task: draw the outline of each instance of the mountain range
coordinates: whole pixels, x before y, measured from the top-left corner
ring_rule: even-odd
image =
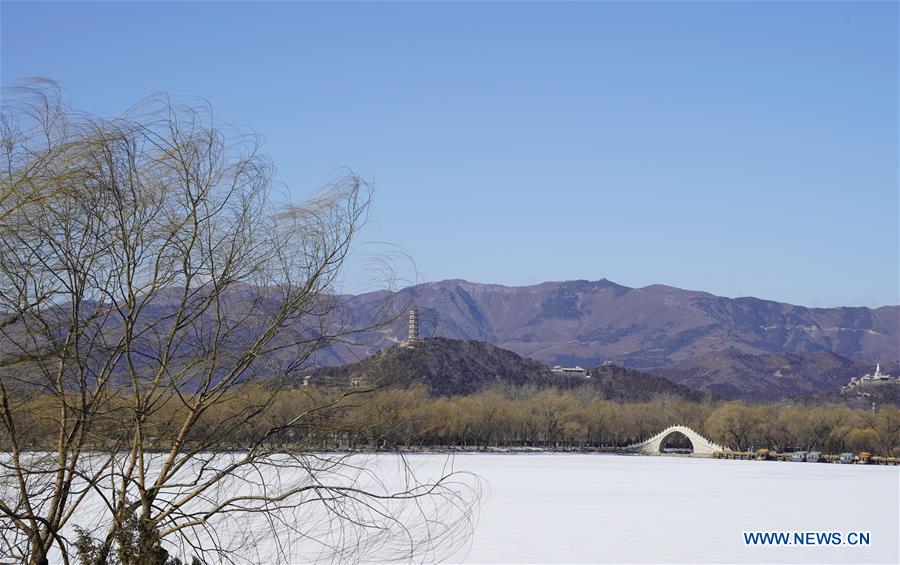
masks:
[[[768,398],[816,392],[832,388],[857,372],[874,369],[874,364],[900,361],[900,306],[811,308],[751,297],[729,298],[662,285],[633,288],[605,280],[552,282],[516,287],[451,280],[417,285],[395,292],[379,292],[343,297],[354,323],[367,324],[384,314],[386,300],[398,307],[413,304],[419,309],[422,335],[487,342],[547,364],[598,366],[604,361],[665,376],[673,381],[722,396]],[[358,360],[407,337],[404,312],[398,309],[396,322],[362,336],[357,345],[330,347],[316,359],[323,365],[338,365]]]
[[[733,349],[747,354],[829,352],[863,363],[900,361],[900,306],[887,306],[875,309],[860,307],[810,308],[754,298],[728,298],[661,285],[633,289],[604,279],[597,281],[548,282],[530,286],[512,287],[453,280],[417,285],[394,293],[378,292],[345,298],[346,304],[360,321],[374,320],[389,293],[395,304],[413,304],[419,308],[424,332],[453,339],[485,341],[547,363],[594,365],[607,360],[637,368],[659,367],[694,357]],[[380,332],[380,339],[366,345],[377,349],[406,337],[406,319],[401,317],[396,324]]]
[[[283,367],[293,367],[295,359],[291,340],[314,344],[322,335],[318,331],[338,332],[343,328],[370,328],[332,340],[310,360],[319,367],[335,367],[359,361],[406,339],[408,307],[417,307],[422,336],[463,341],[478,341],[508,350],[548,370],[547,365],[598,367],[608,362],[632,370],[664,377],[672,382],[715,397],[772,400],[813,395],[839,387],[851,378],[874,370],[875,363],[900,368],[900,306],[812,308],[753,298],[729,298],[661,285],[632,288],[603,279],[598,281],[564,281],[517,287],[452,280],[417,285],[394,292],[382,291],[357,295],[331,296],[324,304],[337,306],[326,321],[306,324],[302,316],[291,320],[284,339],[273,344],[271,354],[260,368],[261,374],[277,374]],[[237,285],[221,298],[233,315],[227,319],[229,345],[239,349],[253,337],[255,329],[245,312],[265,312],[267,295],[272,289]],[[170,325],[179,294],[175,289],[158,295],[143,308],[144,325],[154,332],[143,332],[134,347],[147,349],[141,357],[150,367],[158,344],[156,336]],[[191,348],[204,345],[204,316],[196,318],[197,330],[183,331],[174,348],[190,357]],[[121,330],[114,315],[103,329],[113,335]],[[0,341],[0,352],[15,351],[10,345]],[[6,336],[15,335],[14,329],[6,328]]]

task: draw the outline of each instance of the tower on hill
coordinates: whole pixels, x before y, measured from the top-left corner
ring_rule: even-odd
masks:
[[[417,308],[414,307],[409,310],[408,336],[404,344],[410,345],[420,341],[418,330],[418,315]]]

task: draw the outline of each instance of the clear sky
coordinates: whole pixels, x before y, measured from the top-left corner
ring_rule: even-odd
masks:
[[[376,184],[375,204],[364,239],[394,243],[414,258],[417,276],[400,264],[400,275],[424,282],[452,278],[515,285],[551,280],[605,278],[631,286],[661,283],[729,296],[756,296],[812,306],[900,304],[900,201],[898,183],[898,2],[860,2],[476,4],[346,3],[19,3],[2,1],[2,83],[8,86],[27,76],[45,76],[63,82],[77,108],[104,114],[116,114],[151,92],[205,96],[224,121],[249,125],[267,139],[263,149],[277,161],[280,178],[298,199],[350,167]],[[350,280],[366,279],[365,268],[355,265]]]

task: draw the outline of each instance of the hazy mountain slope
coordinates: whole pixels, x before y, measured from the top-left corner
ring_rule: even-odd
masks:
[[[592,385],[600,389],[605,398],[622,402],[642,402],[649,401],[659,395],[670,395],[693,401],[699,401],[711,398],[710,394],[694,390],[660,376],[625,368],[612,364],[607,364],[591,370],[592,378]]]
[[[424,319],[433,319],[432,325],[423,322],[423,331],[450,338],[483,340],[545,362],[595,366],[605,359],[636,368],[662,367],[694,357],[732,349],[751,354],[828,351],[859,362],[888,362],[900,359],[900,306],[889,306],[876,309],[858,308],[815,309],[752,298],[727,298],[660,285],[634,289],[605,280],[589,281],[549,282],[531,286],[511,287],[452,280],[420,285],[400,291],[396,296],[396,303],[414,303],[422,309]],[[360,354],[368,354],[406,335],[402,319],[386,333],[374,335]],[[374,303],[368,295],[347,298],[347,306],[365,319],[366,304]]]
[[[787,397],[807,396],[847,384],[851,377],[874,371],[874,365],[862,364],[829,352],[795,353],[781,353],[762,355],[752,355],[731,349],[719,353],[695,357],[669,366],[653,369],[653,373],[698,390],[702,390],[726,398],[744,398],[760,400],[776,400]]]

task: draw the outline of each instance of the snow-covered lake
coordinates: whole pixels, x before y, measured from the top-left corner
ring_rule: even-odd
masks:
[[[900,467],[719,460],[668,456],[659,457],[588,454],[489,454],[411,454],[404,461],[421,482],[448,474],[448,469],[471,472],[455,478],[463,498],[477,493],[466,486],[480,484],[481,496],[474,535],[448,561],[470,564],[517,563],[900,563]],[[350,548],[345,555],[330,553],[331,561],[377,560],[393,547],[403,551],[407,538],[347,527],[348,522],[321,512],[321,502],[301,505],[274,521],[262,514],[240,515],[200,531],[236,548],[233,561],[243,563],[322,562],[324,548]],[[742,533],[755,532],[841,532],[869,532],[870,546],[747,547]],[[439,535],[441,525],[470,510],[439,503],[431,507],[415,502],[383,507],[389,516],[403,516],[405,526]],[[366,470],[359,483],[395,489],[408,478],[397,455],[361,455],[352,457],[353,467]],[[275,488],[280,481],[302,481],[302,473],[283,466],[278,472],[254,475],[258,480],[223,485],[216,497],[231,496],[246,489]],[[76,522],[92,531],[103,532],[99,500],[90,500],[78,511]],[[357,504],[338,507],[345,516],[371,522],[383,508]],[[419,562],[429,562],[448,555],[444,550],[419,553]],[[442,534],[458,543],[462,528]],[[272,543],[272,527],[281,528],[279,543]]]
[[[481,516],[469,551],[454,558],[468,563],[900,563],[900,467],[715,460],[698,458],[559,454],[464,454],[455,456],[455,467],[477,473],[489,485],[481,506]],[[741,534],[745,531],[869,531],[870,547],[746,547]]]

